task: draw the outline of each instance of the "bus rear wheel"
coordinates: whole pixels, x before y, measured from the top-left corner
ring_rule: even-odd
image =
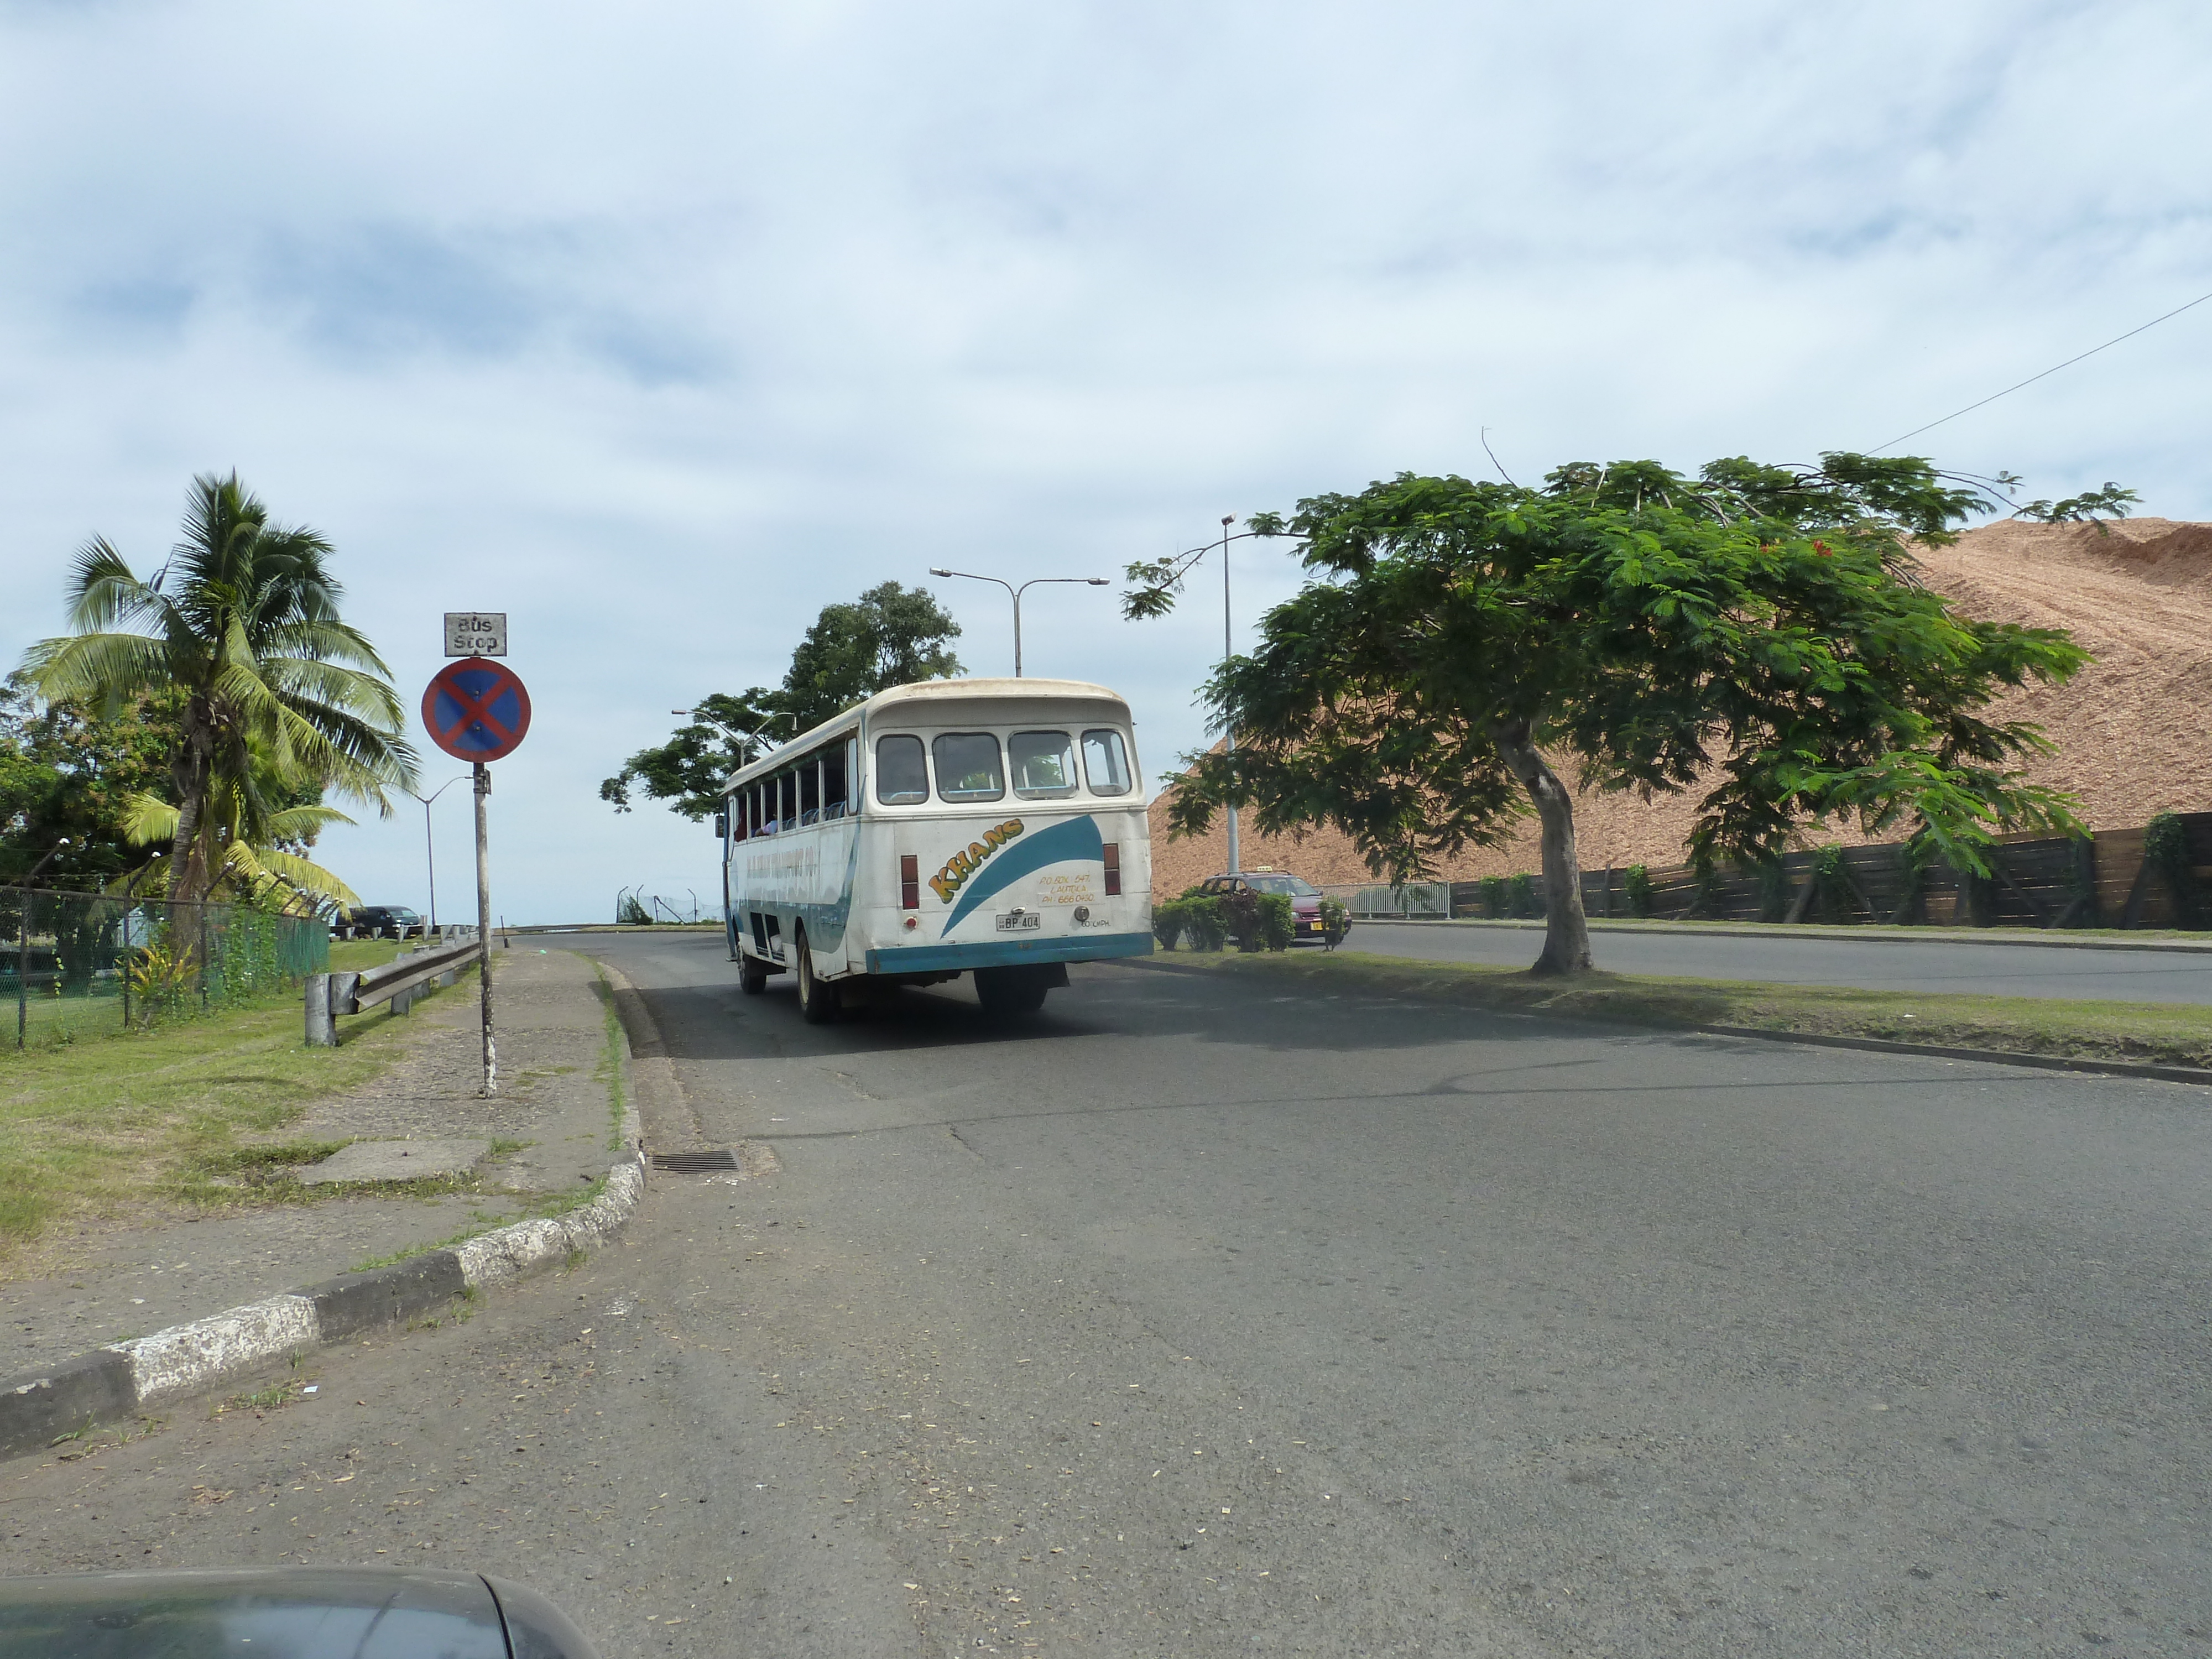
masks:
[[[797,985],[801,1017],[811,1024],[826,1024],[835,1020],[842,1011],[842,993],[837,987],[824,984],[815,975],[807,937],[802,927],[795,934],[793,946],[796,956]]]
[[[1045,973],[1034,967],[1017,966],[996,968],[979,968],[974,971],[975,987],[979,1001],[985,1011],[994,1015],[1031,1014],[1041,1010],[1051,982]]]

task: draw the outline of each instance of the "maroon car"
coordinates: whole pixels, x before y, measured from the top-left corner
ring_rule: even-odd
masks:
[[[1296,875],[1268,869],[1255,869],[1210,877],[1199,884],[1200,892],[1211,896],[1243,890],[1291,896],[1294,915],[1293,943],[1302,940],[1322,941],[1323,935],[1321,906],[1322,896],[1318,889]]]

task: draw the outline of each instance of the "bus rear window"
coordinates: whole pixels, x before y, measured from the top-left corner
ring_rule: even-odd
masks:
[[[923,746],[920,738],[909,735],[890,735],[878,739],[875,771],[875,787],[878,801],[886,805],[917,804],[927,800],[928,787]]]
[[[1082,740],[1084,763],[1089,787],[1092,793],[1104,796],[1127,793],[1131,786],[1125,747],[1120,734],[1110,728],[1085,731]]]
[[[933,744],[939,797],[946,802],[957,803],[997,799],[1004,796],[1005,787],[998,739],[991,733],[949,733],[939,736]]]
[[[1074,752],[1067,733],[1064,732],[1021,732],[1009,738],[1007,756],[1015,794],[1021,799],[1050,799],[1073,795],[1077,787]]]

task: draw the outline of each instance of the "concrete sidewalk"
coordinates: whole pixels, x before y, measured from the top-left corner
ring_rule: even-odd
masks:
[[[616,1128],[610,1066],[623,1063],[620,1041],[609,1048],[606,990],[587,959],[570,952],[521,946],[494,954],[494,984],[501,1082],[497,1099],[481,1099],[477,997],[471,980],[416,1005],[409,1054],[362,1091],[317,1101],[270,1139],[352,1142],[472,1139],[500,1146],[477,1170],[479,1190],[423,1196],[404,1186],[349,1187],[331,1198],[244,1207],[232,1213],[88,1231],[47,1277],[12,1281],[1,1289],[0,1376],[12,1376],[112,1342],[129,1340],[519,1218],[538,1200],[580,1189],[607,1174]]]

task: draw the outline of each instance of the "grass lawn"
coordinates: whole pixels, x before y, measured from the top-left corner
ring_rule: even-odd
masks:
[[[0,1048],[0,1270],[49,1228],[80,1218],[240,1204],[272,1194],[257,1189],[255,1172],[314,1158],[335,1147],[242,1144],[295,1121],[309,1100],[361,1085],[399,1057],[404,1036],[385,1010],[342,1022],[340,1048],[313,1050],[305,1047],[301,995],[296,988],[249,1005],[218,1009],[129,1033],[102,1021],[25,1048]],[[357,971],[392,959],[399,947],[386,940],[334,943],[332,967]]]
[[[1157,960],[1300,983],[1317,993],[1354,992],[1406,996],[1449,1004],[1673,1027],[1723,1025],[2102,1060],[2121,1060],[2212,1068],[2212,1008],[2191,1006],[1942,994],[1596,973],[1564,982],[1503,967],[1425,963],[1343,951],[1282,953],[1174,952]]]

